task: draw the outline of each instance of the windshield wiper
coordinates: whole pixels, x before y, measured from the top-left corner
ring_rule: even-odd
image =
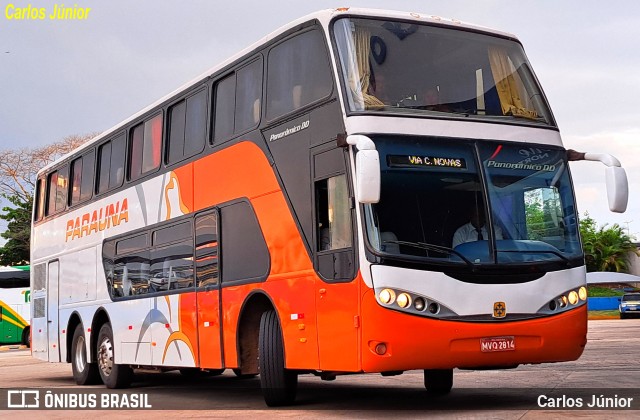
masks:
[[[414,247],[416,248],[428,250],[441,252],[455,255],[459,257],[468,265],[472,268],[474,268],[474,264],[469,260],[461,253],[451,248],[434,244],[425,243],[419,242],[399,241],[395,240],[391,240],[387,241],[382,241],[382,243],[388,243]]]
[[[558,251],[550,250],[504,250],[498,249],[497,251],[498,253],[502,252],[513,253],[545,253],[552,254],[558,257],[565,262],[568,267],[571,266],[571,260]]]

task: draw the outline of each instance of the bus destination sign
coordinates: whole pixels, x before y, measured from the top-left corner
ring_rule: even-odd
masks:
[[[389,167],[440,167],[451,168],[466,169],[467,167],[465,159],[458,157],[443,157],[429,156],[407,155],[388,155],[387,159]]]

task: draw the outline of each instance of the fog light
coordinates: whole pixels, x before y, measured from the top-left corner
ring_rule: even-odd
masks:
[[[560,307],[563,308],[567,306],[568,301],[567,297],[563,295],[563,296],[560,297],[559,300]]]
[[[579,300],[578,293],[574,291],[571,291],[568,296],[569,303],[573,305],[577,304]]]
[[[587,291],[586,287],[582,286],[584,287],[580,287],[578,293],[580,299],[584,301],[585,300],[587,300]]]
[[[414,304],[414,308],[419,311],[423,311],[425,308],[425,306],[426,304],[424,299],[420,297],[419,297],[415,299]]]
[[[387,347],[385,343],[380,343],[375,346],[375,352],[379,355],[384,355],[387,351]]]
[[[384,289],[380,292],[379,297],[380,301],[385,304],[392,304],[395,300],[395,293],[393,290],[389,289]]]
[[[411,303],[411,297],[406,293],[401,293],[397,298],[397,304],[402,308],[407,308]]]
[[[439,311],[439,305],[435,302],[431,302],[433,303],[430,303],[428,308],[429,312],[433,314],[437,314]]]

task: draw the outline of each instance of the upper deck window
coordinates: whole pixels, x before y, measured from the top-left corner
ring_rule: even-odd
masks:
[[[334,23],[334,31],[349,110],[388,113],[409,113],[436,116],[509,120],[555,125],[544,97],[520,44],[512,40],[467,31],[396,21],[343,18]]]
[[[160,157],[161,153],[163,120],[162,114],[159,114],[132,129],[131,135],[129,167],[129,180],[135,180],[158,168],[160,164]]]
[[[328,96],[332,90],[332,80],[328,57],[323,37],[319,30],[312,30],[289,39],[277,45],[270,51],[268,60],[267,99],[267,119],[272,120]]]

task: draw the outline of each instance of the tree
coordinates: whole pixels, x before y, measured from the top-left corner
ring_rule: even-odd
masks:
[[[580,230],[585,256],[585,260],[588,272],[600,271],[619,272],[628,272],[629,268],[629,258],[630,253],[634,253],[640,257],[640,252],[633,242],[633,238],[624,232],[623,228],[616,223],[610,227],[606,224],[598,228],[596,222],[586,213],[584,218],[580,219]]]
[[[6,266],[27,264],[29,260],[30,246],[30,225],[31,219],[32,199],[22,202],[18,196],[5,197],[15,207],[6,206],[2,210],[5,214],[0,214],[0,218],[8,222],[7,230],[0,235],[7,240],[6,244],[0,249],[0,265],[6,265]]]
[[[27,263],[29,259],[30,239],[30,225],[33,202],[33,194],[35,187],[37,172],[43,167],[96,136],[98,132],[82,135],[70,135],[53,144],[33,149],[27,148],[0,151],[0,197],[10,204],[3,207],[0,219],[8,222],[6,231],[0,234],[2,238],[7,239],[6,244],[0,248],[0,265],[18,265]]]

